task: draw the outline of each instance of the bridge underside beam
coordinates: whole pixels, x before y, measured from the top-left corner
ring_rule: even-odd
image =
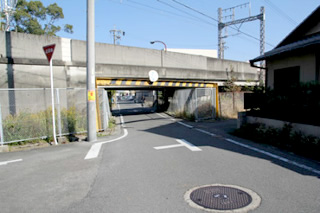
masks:
[[[192,88],[217,88],[219,84],[207,82],[197,82],[191,81],[193,82],[187,81],[180,81],[170,80],[172,81],[165,80],[167,81],[159,80],[157,81],[152,83],[147,79],[113,79],[101,78],[97,78],[96,81],[96,85],[99,87],[109,86],[114,87],[114,86],[119,87],[119,86],[128,87],[146,87],[150,88],[155,87],[171,87]]]

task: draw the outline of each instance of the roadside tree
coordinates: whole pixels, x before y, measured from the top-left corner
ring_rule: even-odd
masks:
[[[18,0],[16,8],[16,12],[14,14],[13,23],[13,27],[17,32],[21,32],[40,35],[48,35],[53,36],[61,30],[61,26],[54,24],[59,20],[64,18],[63,9],[57,5],[57,3],[50,4],[49,6],[45,7],[41,1],[34,1]],[[67,24],[63,26],[65,32],[69,33],[73,33],[73,25]]]

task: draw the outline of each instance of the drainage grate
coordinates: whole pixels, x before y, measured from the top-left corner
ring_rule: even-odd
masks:
[[[212,184],[198,187],[188,190],[185,195],[185,200],[193,207],[212,212],[230,212],[234,213],[247,212],[251,210],[255,209],[261,204],[261,199],[259,195],[251,190],[238,186],[230,185]]]

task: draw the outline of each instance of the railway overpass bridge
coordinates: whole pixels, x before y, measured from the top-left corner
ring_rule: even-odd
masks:
[[[100,43],[96,43],[96,66],[95,70],[97,79],[114,79],[110,83],[122,80],[130,80],[135,81],[148,79],[148,71],[155,70],[158,72],[160,81],[175,82],[202,83],[215,83],[220,86],[226,81],[232,77],[237,78],[236,83],[240,85],[254,84],[259,81],[259,74],[256,68],[252,68],[249,63],[245,62],[233,61],[165,51]],[[53,58],[54,82],[55,87],[60,88],[86,88],[86,42],[84,41],[55,37],[33,35],[13,32],[6,32],[0,31],[0,88],[42,88],[49,87],[50,83],[50,77],[47,60],[42,47],[55,42],[56,46]],[[124,85],[110,85],[108,86],[126,86]]]
[[[211,96],[217,111],[218,106],[217,99],[218,87],[231,78],[235,78],[238,85],[255,85],[259,80],[259,71],[255,68],[251,67],[249,63],[229,60],[224,60],[208,57],[151,49],[114,45],[103,43],[96,43],[95,47],[96,53],[95,67],[96,85],[99,87],[112,89],[155,90],[160,91],[171,96],[172,103],[176,102],[177,108],[186,108],[184,101],[189,102],[194,95],[204,94],[202,89],[198,94],[195,90],[202,88],[212,89]],[[66,38],[25,34],[21,33],[0,31],[0,89],[39,88],[50,88],[50,75],[48,63],[42,47],[51,44],[56,44],[53,56],[54,88],[86,88],[86,41],[74,40]],[[10,112],[18,112],[20,106],[15,102],[22,103],[31,97],[10,91],[7,98],[2,98],[5,105],[10,106]],[[156,70],[160,79],[152,84],[148,83],[148,74],[150,70]],[[67,97],[66,103],[74,104],[78,97],[83,97],[83,95],[74,95]],[[175,100],[173,93],[180,90],[180,91]],[[181,91],[182,88],[188,88],[189,92]],[[35,100],[46,99],[37,96]]]

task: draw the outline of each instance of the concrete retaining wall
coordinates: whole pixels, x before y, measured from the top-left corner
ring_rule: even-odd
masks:
[[[220,92],[219,95],[219,117],[226,118],[232,118],[236,119],[238,116],[238,112],[244,111],[244,93],[246,92],[233,92],[235,93],[229,92]]]

